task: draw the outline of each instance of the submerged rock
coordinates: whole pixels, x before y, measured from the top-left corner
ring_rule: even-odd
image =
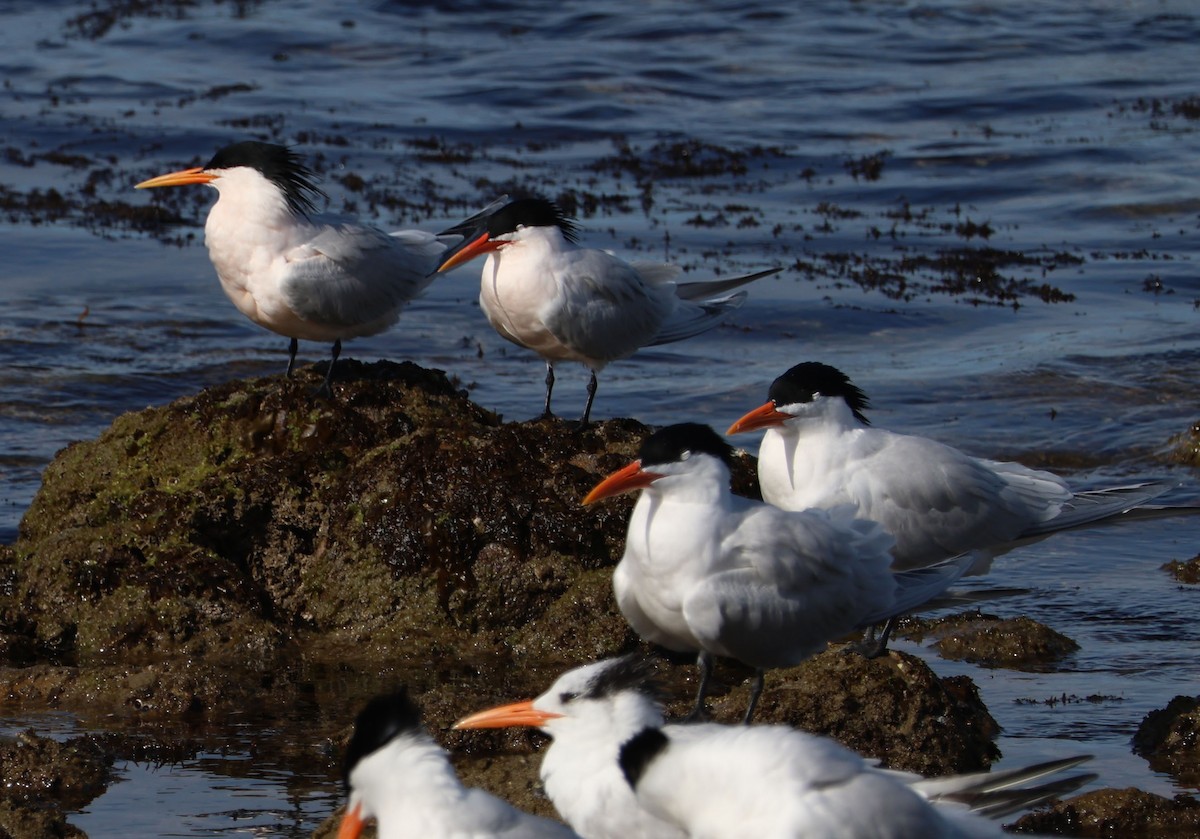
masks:
[[[1075,641],[1038,622],[1023,616],[1007,620],[975,611],[932,620],[906,620],[897,634],[918,641],[933,638],[932,647],[943,657],[950,660],[963,660],[989,667],[998,667],[1019,670],[1040,670],[1057,663],[1080,648]]]
[[[1191,426],[1188,430],[1170,439],[1171,450],[1168,458],[1174,462],[1194,466],[1200,466],[1200,420]]]
[[[1188,585],[1200,584],[1200,554],[1184,562],[1178,561],[1170,561],[1161,567],[1178,581]]]

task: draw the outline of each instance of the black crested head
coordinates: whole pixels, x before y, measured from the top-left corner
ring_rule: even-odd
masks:
[[[488,218],[488,236],[493,238],[515,232],[519,227],[558,227],[567,241],[574,243],[577,239],[578,228],[572,219],[568,218],[556,204],[548,200],[536,197],[513,200]]]
[[[847,404],[856,418],[866,426],[870,422],[862,412],[869,407],[868,399],[864,392],[852,383],[846,375],[832,366],[817,362],[805,362],[796,365],[777,378],[770,387],[767,397],[778,406],[811,402],[817,394],[829,397],[841,397]]]
[[[630,787],[635,789],[645,771],[653,761],[670,744],[667,735],[659,728],[647,727],[623,744],[620,750],[618,761],[623,774]]]
[[[627,690],[635,691],[658,701],[662,694],[662,688],[653,661],[638,653],[632,653],[612,660],[596,673],[579,696],[586,699],[600,699]]]
[[[665,427],[655,432],[644,441],[639,451],[639,456],[642,466],[679,462],[686,459],[690,454],[708,454],[721,460],[732,470],[734,449],[708,425],[696,423],[683,423]]]
[[[256,169],[281,190],[290,209],[300,216],[316,211],[314,200],[316,196],[326,197],[324,192],[316,185],[314,173],[305,166],[300,156],[285,146],[254,141],[244,141],[226,147],[218,151],[203,168],[207,170],[246,167]]]
[[[370,700],[356,718],[354,730],[345,753],[342,778],[344,788],[348,791],[350,786],[349,779],[350,774],[359,761],[386,745],[401,734],[422,731],[420,710],[409,697],[406,690],[402,687],[391,693],[378,696]]]

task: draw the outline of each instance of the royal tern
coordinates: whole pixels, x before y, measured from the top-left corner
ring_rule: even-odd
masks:
[[[328,395],[333,370],[344,339],[377,334],[395,323],[403,307],[429,284],[445,250],[479,229],[480,221],[493,207],[439,235],[417,230],[403,230],[390,233],[334,216],[316,213],[314,200],[325,196],[298,155],[285,146],[248,140],[221,149],[205,165],[166,174],[136,184],[137,189],[205,183],[218,191],[218,199],[209,212],[205,226],[205,243],[223,289],[238,309],[255,324],[290,338],[287,374],[293,370],[299,339],[332,343],[332,358],[320,391]]]
[[[1017,769],[926,779],[914,774],[881,769],[829,739],[778,725],[752,727],[665,723],[650,662],[636,654],[594,663],[564,673],[540,697],[472,714],[454,725],[460,729],[535,726],[554,738],[543,754],[541,776],[555,807],[580,835],[591,839],[774,836],[913,837],[998,837],[1004,835],[988,818],[999,818],[1075,790],[1096,777],[1090,774],[1056,777],[1089,758],[1080,756]]]
[[[922,779],[881,769],[834,741],[781,726],[722,726],[711,724],[644,729],[622,746],[619,761],[642,809],[685,830],[692,839],[739,839],[746,836],[769,837],[822,836],[855,839],[1000,839],[1009,835],[996,823],[971,809],[971,801],[983,803],[989,792],[986,776],[969,776],[960,792],[950,792],[952,779],[932,779],[947,792],[932,798],[921,789]],[[1041,786],[1025,795],[997,789],[1002,808],[1021,809],[1078,788],[1096,776],[1084,774]],[[1034,767],[1035,778],[1073,766],[1088,758],[1075,758]]]
[[[669,426],[650,435],[640,448],[639,459],[604,479],[583,500],[584,505],[623,492],[641,489],[629,521],[624,552],[612,579],[619,609],[641,638],[675,651],[699,651],[701,679],[694,713],[700,715],[713,655],[733,658],[757,669],[745,719],[750,720],[762,685],[762,669],[794,665],[823,649],[828,642],[870,624],[907,612],[941,593],[968,568],[974,557],[967,555],[915,572],[892,573],[891,538],[877,523],[859,517],[851,504],[824,510],[785,511],[771,505],[734,496],[729,488],[733,449],[707,425],[690,423]]]
[[[621,744],[648,726],[658,726],[664,723],[651,661],[642,656],[632,655],[587,665],[564,674],[540,697],[476,713],[455,723],[456,730],[521,726],[538,728],[554,740],[543,750],[540,775],[546,793],[563,819],[584,839],[685,839],[685,832],[641,810],[617,763]]]
[[[633,355],[639,348],[682,340],[712,328],[745,300],[745,292],[730,293],[740,286],[782,270],[777,268],[728,279],[678,283],[679,266],[646,262],[629,263],[608,252],[576,246],[578,228],[554,203],[538,198],[526,198],[511,202],[488,217],[486,229],[447,252],[439,271],[448,270],[487,253],[481,277],[480,305],[491,324],[503,338],[537,353],[547,362],[545,415],[549,417],[555,362],[578,361],[591,370],[582,424],[588,423],[597,385],[597,373],[610,362]]]
[[[421,726],[419,710],[403,690],[372,699],[358,715],[345,758],[343,781],[350,796],[337,839],[352,839],[359,836],[366,822],[376,820],[380,839],[422,838],[435,839],[484,839],[488,837],[534,837],[538,839],[568,839],[577,835],[564,825],[526,813],[482,790],[462,786],[445,753]]]
[[[868,398],[839,370],[816,361],[797,364],[771,383],[768,402],[737,420],[727,431],[729,435],[766,428],[758,456],[758,476],[764,500],[789,511],[854,504],[862,517],[880,522],[896,541],[892,551],[896,570],[924,567],[965,551],[985,551],[990,558],[1024,541],[1120,516],[1177,486],[1175,482],[1163,481],[1074,493],[1060,476],[1014,463],[980,459],[930,439],[870,427],[864,412]],[[1199,511],[1195,506],[1147,509],[1156,515]]]

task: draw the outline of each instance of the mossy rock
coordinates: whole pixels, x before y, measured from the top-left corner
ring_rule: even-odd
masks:
[[[0,640],[7,639],[15,660],[53,654],[60,659],[149,660],[172,654],[237,657],[264,656],[288,643],[439,630],[487,636],[497,646],[546,614],[583,571],[609,567],[619,558],[629,499],[582,509],[578,501],[604,474],[632,457],[647,429],[634,421],[612,421],[583,428],[555,420],[507,424],[470,402],[443,374],[407,364],[344,362],[334,401],[313,397],[314,372],[290,380],[277,377],[220,385],[166,406],[120,416],[99,439],[70,445],[46,469],[43,485],[21,525],[18,543],[0,554],[0,573],[11,595],[0,602]]]

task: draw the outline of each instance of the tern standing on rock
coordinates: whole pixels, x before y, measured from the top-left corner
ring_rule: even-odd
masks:
[[[781,270],[777,268],[731,279],[675,283],[681,269],[675,265],[645,262],[629,263],[606,251],[578,247],[576,226],[554,203],[534,197],[513,201],[488,217],[485,230],[448,251],[439,270],[443,272],[487,253],[481,279],[480,305],[492,326],[503,338],[537,353],[547,362],[545,416],[550,416],[555,362],[574,361],[586,365],[591,372],[581,424],[588,423],[597,385],[597,373],[612,361],[630,356],[641,348],[686,339],[713,328],[745,299],[744,292],[730,293],[738,287]]]
[[[162,175],[136,184],[137,189],[205,183],[220,194],[205,223],[205,242],[224,292],[243,314],[258,325],[290,338],[287,374],[293,369],[299,339],[332,343],[332,358],[320,392],[329,396],[332,373],[344,339],[377,334],[394,324],[404,306],[431,282],[445,249],[476,230],[489,209],[440,235],[408,229],[391,233],[315,211],[314,200],[324,195],[300,157],[285,146],[247,140],[221,149],[205,165]]]
[[[983,568],[995,556],[1058,531],[1116,520],[1200,512],[1197,506],[1147,507],[1147,502],[1178,486],[1175,481],[1155,481],[1075,493],[1060,476],[1014,463],[977,458],[933,440],[872,427],[864,413],[868,406],[867,396],[839,369],[817,362],[804,362],[789,369],[770,385],[767,402],[738,419],[726,432],[731,435],[766,428],[760,447],[757,469],[763,499],[789,511],[853,504],[861,517],[878,522],[896,539],[892,551],[896,571],[928,567],[966,551],[975,551]],[[869,655],[882,654],[894,624],[890,620]]]
[[[670,426],[653,433],[643,443],[637,461],[607,477],[584,498],[584,504],[629,491],[641,491],[630,518],[623,555],[612,577],[618,608],[641,638],[672,650],[698,652],[702,676],[693,715],[701,715],[713,656],[726,656],[757,668],[745,721],[750,721],[761,689],[763,669],[795,665],[822,650],[829,642],[858,629],[911,610],[941,593],[975,560],[968,554],[932,568],[898,574],[892,572],[892,539],[877,523],[858,517],[855,507],[847,505],[826,510],[789,511],[733,495],[729,488],[733,449],[707,425],[690,423]]]

